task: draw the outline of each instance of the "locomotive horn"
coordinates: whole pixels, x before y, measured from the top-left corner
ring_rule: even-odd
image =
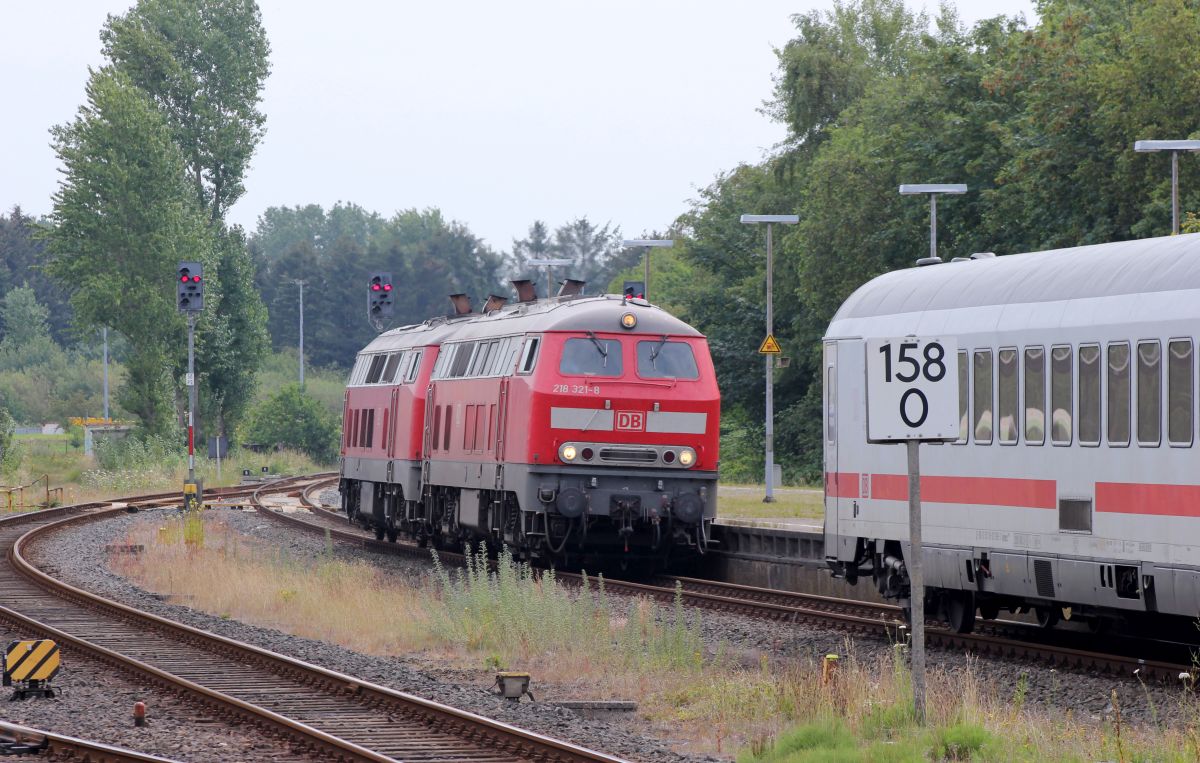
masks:
[[[568,297],[577,295],[581,293],[587,281],[585,281],[568,278],[561,282],[561,287],[558,293],[557,297]]]
[[[505,305],[507,301],[506,297],[493,294],[490,294],[484,306],[482,312],[487,313],[499,309]]]
[[[463,315],[472,313],[471,299],[468,295],[459,293],[450,295],[450,299],[454,306],[456,315]]]
[[[523,303],[536,301],[536,292],[532,281],[527,279],[511,280],[511,283],[518,295],[518,301]]]

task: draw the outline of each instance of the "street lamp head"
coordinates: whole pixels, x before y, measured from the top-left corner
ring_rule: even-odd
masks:
[[[566,258],[532,258],[526,261],[527,264],[535,266],[563,266],[573,264],[573,260]]]
[[[674,240],[650,239],[637,239],[633,240],[622,240],[622,247],[664,247],[669,248],[674,246]]]
[[[899,193],[905,195],[942,193],[947,194],[962,194],[967,192],[968,186],[964,184],[903,184],[899,186]]]
[[[1195,152],[1200,151],[1200,140],[1137,140],[1134,145],[1134,151],[1139,152],[1174,151]]]
[[[797,224],[799,220],[798,215],[766,215],[744,214],[740,216],[740,222],[744,224],[753,223],[769,223],[792,224]]]

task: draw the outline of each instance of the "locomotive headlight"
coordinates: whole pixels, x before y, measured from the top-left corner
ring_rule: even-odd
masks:
[[[685,448],[680,451],[678,458],[679,458],[679,462],[682,466],[689,467],[695,463],[696,459],[696,452],[690,448]]]
[[[626,313],[621,316],[620,323],[624,329],[630,330],[636,327],[637,323],[637,317],[632,313]]]
[[[574,461],[577,456],[577,450],[575,446],[570,444],[562,446],[560,450],[560,456],[562,460],[567,462]]]

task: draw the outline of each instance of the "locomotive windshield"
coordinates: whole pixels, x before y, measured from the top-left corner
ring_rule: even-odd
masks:
[[[668,342],[665,337],[658,341],[641,341],[637,343],[638,375],[644,378],[673,378],[694,380],[699,378],[698,369],[692,349],[686,342]]]
[[[621,344],[618,340],[607,340],[590,337],[588,338],[571,338],[565,342],[560,363],[560,373],[567,375],[582,375],[608,377],[620,377],[623,372]]]

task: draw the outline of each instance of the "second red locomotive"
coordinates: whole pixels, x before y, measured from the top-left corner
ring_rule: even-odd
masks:
[[[662,562],[675,553],[704,551],[717,504],[719,393],[706,341],[694,328],[643,300],[611,295],[588,297],[566,293],[549,300],[534,300],[529,282],[513,282],[524,300],[511,305],[493,296],[480,314],[472,312],[467,297],[455,294],[456,314],[383,333],[360,352],[345,395],[340,492],[349,518],[394,541],[401,532],[424,542],[453,546],[485,539],[497,547],[505,543],[521,556],[563,563]],[[580,282],[569,282],[564,291],[578,290]]]

